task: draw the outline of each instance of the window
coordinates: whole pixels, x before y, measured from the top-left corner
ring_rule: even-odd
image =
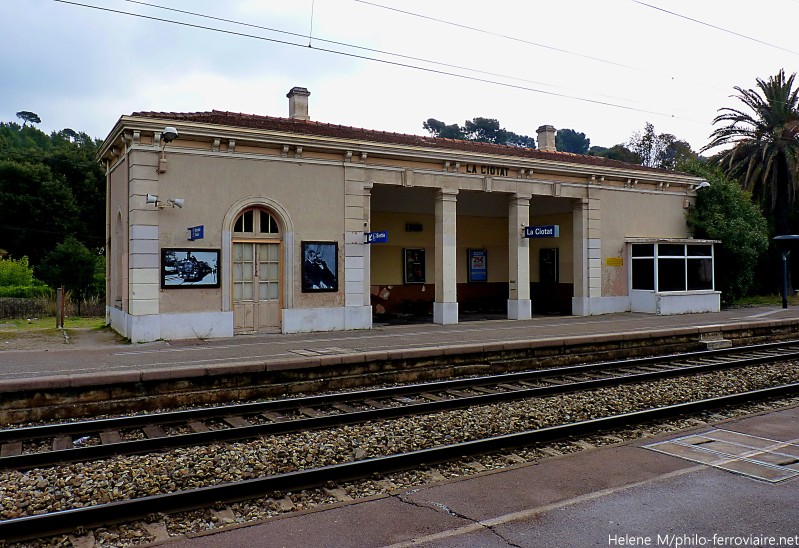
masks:
[[[699,243],[631,243],[631,289],[661,292],[688,291],[713,290],[713,244]]]
[[[234,224],[234,233],[243,234],[266,236],[272,235],[276,236],[280,234],[279,226],[275,218],[269,212],[259,209],[248,209],[239,215]]]
[[[655,248],[654,244],[633,244],[631,252],[632,258],[632,289],[637,290],[646,290],[653,291],[655,288],[654,266]]]

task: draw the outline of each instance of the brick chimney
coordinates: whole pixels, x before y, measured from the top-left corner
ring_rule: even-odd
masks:
[[[537,145],[539,150],[544,151],[556,151],[556,129],[550,125],[542,125],[537,130]]]
[[[301,87],[293,87],[286,96],[289,98],[289,116],[291,119],[302,120],[310,120],[308,113],[308,97],[310,96],[310,92],[305,88]]]

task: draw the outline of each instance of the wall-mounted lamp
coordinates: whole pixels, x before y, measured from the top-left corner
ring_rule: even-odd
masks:
[[[185,199],[179,198],[171,198],[164,202],[160,201],[157,195],[147,194],[146,197],[146,204],[151,204],[158,208],[162,209],[166,207],[179,208],[183,208],[185,204]]]
[[[158,164],[157,171],[160,174],[165,173],[167,169],[167,165],[165,155],[165,145],[175,140],[178,136],[178,132],[176,128],[171,126],[168,126],[163,129],[162,136],[163,143],[162,144],[162,150],[161,157]]]
[[[176,139],[178,135],[178,131],[174,127],[168,126],[164,128],[162,136],[165,143],[171,143],[175,139]]]

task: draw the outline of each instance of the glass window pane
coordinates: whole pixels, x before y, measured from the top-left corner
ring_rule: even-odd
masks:
[[[712,272],[712,260],[708,258],[690,259],[687,262],[688,290],[711,290],[713,287]]]
[[[632,257],[654,257],[654,244],[632,244]]]
[[[658,257],[668,256],[672,256],[681,257],[685,256],[685,244],[659,244],[658,249]]]
[[[269,233],[269,214],[262,210],[259,210],[259,231],[264,234]]]
[[[279,268],[278,264],[274,263],[270,263],[266,265],[266,279],[273,281],[278,281],[279,277]]]
[[[632,261],[632,289],[637,290],[654,290],[654,259],[636,259]]]
[[[655,287],[655,259],[636,259],[632,261],[633,277],[633,289],[650,291],[654,291]]]
[[[253,210],[248,210],[242,215],[243,219],[243,232],[253,232]]]
[[[268,300],[279,300],[279,285],[276,283],[268,283]]]
[[[268,286],[269,284],[265,282],[262,282],[258,284],[259,288],[259,294],[258,298],[260,301],[267,300],[268,298]]]
[[[238,283],[234,283],[234,293],[233,297],[235,301],[238,301],[242,299],[242,285]]]
[[[267,257],[269,261],[275,262],[279,261],[279,252],[280,246],[277,244],[269,244],[268,252],[267,253]]]
[[[712,257],[712,245],[692,245],[688,244],[687,247],[687,253],[689,257]]]
[[[243,292],[242,299],[247,300],[253,300],[253,282],[242,283]]]
[[[276,220],[271,216],[269,217],[270,227],[270,233],[277,234],[279,233],[279,229]]]
[[[249,244],[247,244],[242,246],[242,260],[251,261],[253,260],[253,246]]]
[[[242,216],[239,216],[236,221],[234,227],[234,232],[242,232],[243,230],[243,221]]]
[[[242,246],[238,244],[234,244],[233,255],[233,260],[236,261],[240,262],[241,261],[243,257],[243,253]]]
[[[240,263],[234,263],[234,269],[233,276],[235,281],[242,281],[243,279],[243,265]]]
[[[671,291],[686,291],[685,266],[685,259],[658,259],[658,292]]]

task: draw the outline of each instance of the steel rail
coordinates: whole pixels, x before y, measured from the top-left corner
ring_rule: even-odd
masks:
[[[229,483],[67,510],[0,521],[0,538],[10,541],[24,540],[72,531],[80,527],[92,527],[140,519],[156,513],[171,513],[206,507],[212,504],[233,502],[254,498],[278,491],[295,491],[318,487],[328,482],[352,481],[378,474],[384,474],[447,461],[581,435],[694,413],[725,406],[784,396],[799,394],[799,383],[790,384],[594,419],[403,453]]]
[[[793,351],[787,354],[778,354],[671,368],[660,371],[651,371],[640,373],[626,373],[622,376],[616,376],[501,392],[418,403],[407,404],[400,406],[313,417],[161,437],[23,454],[0,457],[0,468],[27,469],[70,462],[86,461],[121,455],[139,454],[167,449],[255,438],[260,436],[284,434],[299,431],[332,427],[446,411],[472,406],[486,405],[571,392],[699,373],[798,357],[799,351]],[[280,401],[294,403],[293,409],[307,405],[307,398]],[[601,368],[598,363],[582,367]],[[421,386],[427,391],[434,392],[426,384]],[[573,372],[571,368],[557,368],[562,373],[564,369]],[[360,397],[347,401],[362,401]],[[533,373],[548,372],[552,370],[542,370]],[[480,383],[489,377],[480,377]],[[499,384],[495,378],[493,384]]]
[[[95,433],[110,429],[127,429],[153,424],[173,424],[203,419],[252,414],[268,411],[283,411],[300,407],[314,407],[370,399],[376,399],[484,385],[513,382],[561,374],[565,375],[607,369],[629,368],[677,360],[693,360],[716,358],[725,355],[788,349],[799,346],[799,341],[784,341],[750,346],[653,356],[517,372],[505,373],[405,385],[276,400],[136,415],[86,421],[78,421],[0,430],[0,443],[22,439],[52,437],[62,435]],[[795,357],[799,350],[778,356],[784,359]],[[768,355],[759,359],[764,362],[774,359]],[[757,357],[750,363],[758,363]]]

